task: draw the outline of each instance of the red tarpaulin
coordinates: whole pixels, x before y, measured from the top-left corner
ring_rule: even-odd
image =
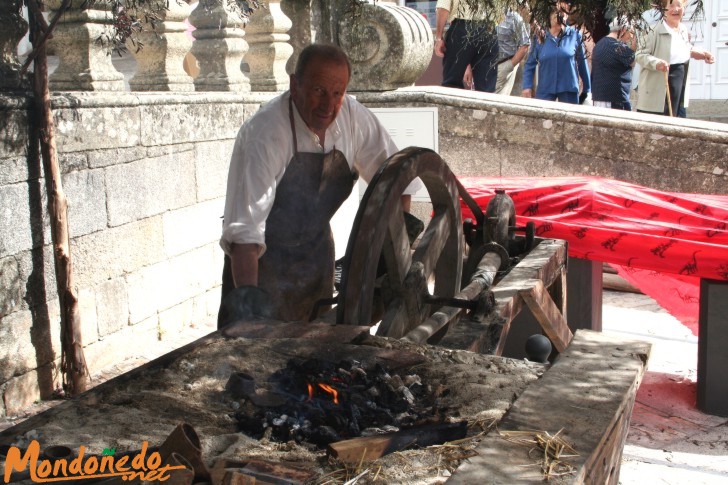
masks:
[[[624,182],[594,177],[508,178],[463,177],[459,180],[483,210],[496,189],[503,189],[515,201],[517,225],[522,226],[532,220],[536,225],[536,236],[563,239],[569,241],[569,254],[574,257],[610,263],[624,267],[618,271],[626,279],[654,298],[696,333],[699,277],[728,281],[728,196],[721,196],[664,192]],[[463,218],[474,216],[463,202]]]

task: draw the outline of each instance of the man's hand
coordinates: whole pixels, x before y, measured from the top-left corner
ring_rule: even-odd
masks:
[[[470,65],[468,65],[464,74],[463,80],[463,84],[469,89],[473,89],[473,76],[472,69]]]
[[[235,287],[246,285],[250,285],[254,286],[258,284],[258,260],[260,253],[260,247],[256,244],[233,244],[230,254],[231,262],[231,268]]]
[[[435,41],[434,49],[435,55],[442,58],[445,54],[445,45],[444,40],[440,38]]]
[[[659,60],[656,65],[656,70],[664,72],[667,72],[669,69],[669,64],[668,62],[663,60]]]
[[[272,304],[268,293],[264,290],[255,286],[246,286],[239,287],[227,294],[221,303],[218,320],[220,328],[236,321],[243,320],[250,320],[262,318],[271,318],[272,314]]]
[[[532,93],[533,95],[532,89],[524,89],[522,92],[522,97],[527,98],[531,98],[533,97]]]

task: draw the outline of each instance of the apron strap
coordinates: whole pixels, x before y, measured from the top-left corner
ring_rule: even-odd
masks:
[[[290,122],[293,141],[293,149],[294,156],[295,158],[298,152],[297,145],[297,139],[294,121],[293,104],[292,96],[289,92],[289,116]]]

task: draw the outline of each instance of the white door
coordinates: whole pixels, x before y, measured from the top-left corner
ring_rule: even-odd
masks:
[[[728,0],[712,0],[712,15],[709,17],[712,30],[712,45],[711,52],[715,55],[716,61],[710,68],[714,74],[711,77],[711,88],[710,99],[728,99]]]
[[[686,10],[683,21],[689,31],[695,47],[708,50],[714,54],[716,62],[710,66],[702,61],[691,60],[690,67],[690,99],[728,99],[728,0],[704,0],[704,17],[696,19],[693,23],[689,19],[693,14],[694,8],[690,5]]]

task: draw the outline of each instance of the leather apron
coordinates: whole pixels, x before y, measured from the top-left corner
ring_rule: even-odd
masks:
[[[330,219],[351,193],[358,174],[351,170],[343,153],[335,149],[326,154],[298,152],[292,97],[289,101],[289,113],[293,142],[294,154],[277,188],[274,202],[271,211],[266,220],[265,240],[267,249],[259,260],[258,275],[258,286],[269,293],[273,309],[273,318],[285,321],[308,320],[316,301],[333,296],[335,251]]]

